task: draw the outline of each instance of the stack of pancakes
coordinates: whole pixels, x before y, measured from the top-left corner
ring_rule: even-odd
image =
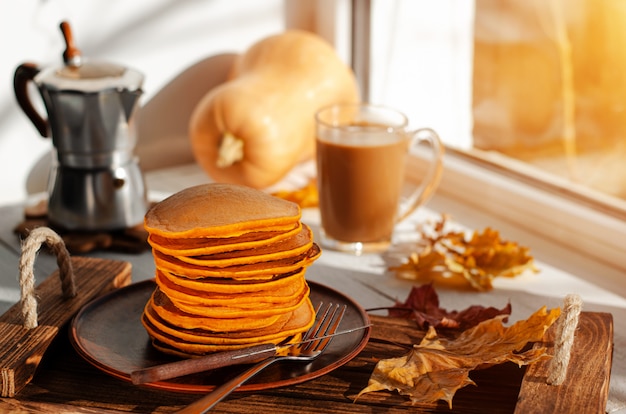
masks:
[[[309,288],[305,279],[306,268],[320,256],[320,249],[313,241],[311,230],[300,221],[300,207],[296,204],[247,187],[229,184],[212,183],[188,188],[153,206],[146,214],[144,223],[155,260],[157,286],[143,312],[142,321],[156,348],[168,353],[185,356],[193,356],[265,343],[295,343],[313,323],[315,316],[309,297]]]

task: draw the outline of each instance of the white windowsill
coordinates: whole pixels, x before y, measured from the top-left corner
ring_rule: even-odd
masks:
[[[529,171],[511,169],[478,153],[471,154],[448,149],[444,159],[445,170],[436,195],[428,204],[429,208],[451,215],[453,219],[478,230],[488,226],[498,230],[505,239],[516,241],[541,255],[541,260],[569,272],[580,276],[622,296],[626,296],[626,286],[623,282],[623,276],[626,270],[626,247],[623,242],[626,238],[626,214],[618,201],[594,199],[583,189],[577,191],[567,188],[555,179],[547,179]],[[408,174],[413,177],[420,172],[412,167]]]

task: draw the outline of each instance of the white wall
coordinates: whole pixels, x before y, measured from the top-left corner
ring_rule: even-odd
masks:
[[[284,30],[283,0],[136,0],[132,1],[114,0],[21,0],[17,1],[5,1],[0,4],[0,32],[2,57],[0,62],[0,205],[24,200],[26,196],[25,183],[29,172],[38,159],[48,153],[52,146],[51,140],[41,137],[16,103],[13,90],[13,74],[16,67],[23,62],[34,62],[44,66],[62,64],[62,54],[65,48],[59,25],[62,20],[69,20],[77,45],[85,57],[110,61],[134,68],[145,74],[144,95],[141,99],[144,103],[170,80],[187,67],[208,56],[225,52],[240,52],[259,38]]]
[[[25,181],[34,164],[52,147],[50,140],[42,138],[15,102],[12,84],[14,70],[21,62],[30,61],[45,65],[60,65],[65,46],[58,25],[63,20],[68,20],[72,26],[76,41],[84,56],[120,63],[143,72],[146,77],[142,102],[146,102],[171,80],[187,68],[206,57],[226,52],[240,52],[256,40],[290,26],[316,31],[334,44],[343,59],[349,61],[349,0],[89,0],[22,0],[0,3],[0,35],[2,39],[0,69],[0,204],[22,201],[26,195]],[[471,145],[471,74],[474,0],[373,0],[371,101],[396,107],[406,113],[415,127],[429,126],[437,130],[446,143],[466,148]]]

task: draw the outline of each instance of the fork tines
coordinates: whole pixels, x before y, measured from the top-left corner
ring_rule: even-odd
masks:
[[[330,303],[324,307],[323,301],[317,305],[316,316],[314,325],[307,331],[303,337],[304,341],[311,341],[304,344],[301,349],[304,351],[315,350],[323,350],[328,344],[332,338],[332,336],[337,330],[348,306],[344,305]],[[311,340],[316,338],[320,338],[317,340]]]

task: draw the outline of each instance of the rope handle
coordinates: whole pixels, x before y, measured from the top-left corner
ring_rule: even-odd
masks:
[[[35,294],[35,287],[34,264],[37,254],[43,243],[47,245],[57,257],[57,263],[61,280],[63,297],[68,298],[76,296],[76,289],[73,269],[69,253],[62,238],[50,228],[46,227],[39,227],[32,230],[28,236],[22,243],[21,247],[22,251],[19,264],[21,297],[20,302],[25,328],[30,329],[34,328],[38,326],[37,315],[37,302]]]
[[[554,348],[554,355],[549,365],[549,374],[547,380],[548,385],[561,385],[565,379],[570,359],[571,351],[574,341],[575,331],[577,327],[582,306],[582,300],[580,296],[575,294],[570,294],[565,297],[564,301],[563,312],[560,317],[556,329]]]

